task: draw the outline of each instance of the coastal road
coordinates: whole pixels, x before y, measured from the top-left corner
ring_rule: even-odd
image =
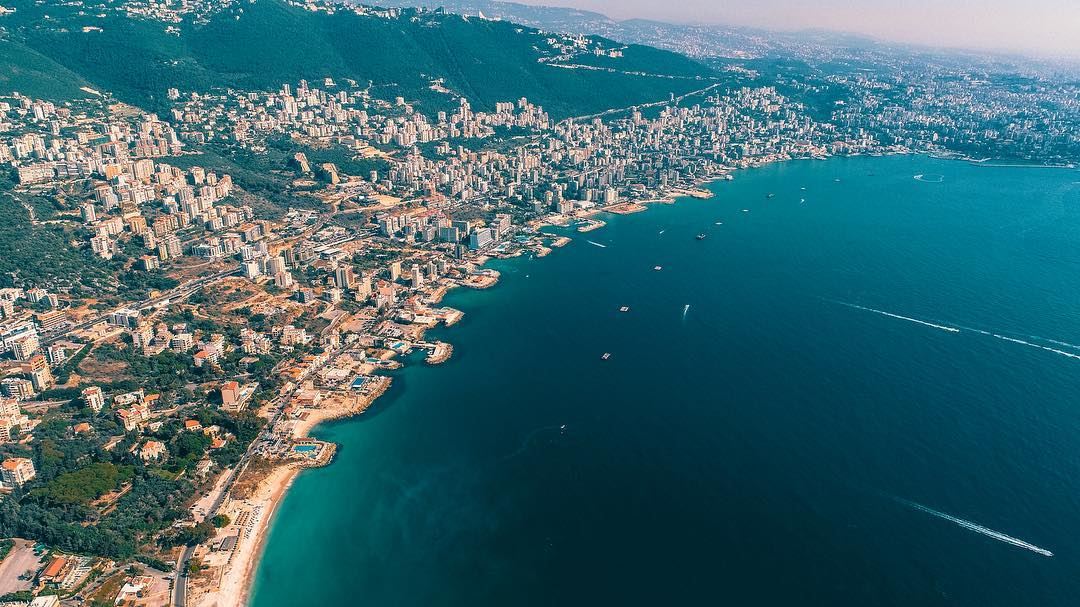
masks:
[[[249,444],[246,451],[231,472],[229,477],[207,510],[204,520],[208,520],[215,515],[228,494],[237,478],[242,474],[252,456],[263,441],[263,433]],[[172,607],[186,607],[187,593],[187,578],[184,574],[196,550],[196,546],[185,546],[176,565],[171,602]],[[285,402],[292,392],[276,396],[270,403],[272,413],[269,422],[263,432],[271,429],[281,420],[285,413]],[[327,363],[347,349],[347,346],[343,346],[327,356]],[[277,372],[277,365],[272,372]],[[319,369],[312,369],[313,373]],[[284,360],[278,364],[284,364]]]
[[[215,516],[235,482],[246,468],[253,453],[262,440],[261,432],[260,436],[253,440],[241,458],[229,473],[228,479],[222,486],[218,494],[207,509],[203,520],[208,520]],[[176,565],[171,603],[175,607],[185,607],[187,598],[187,578],[184,574],[193,556],[197,546],[185,546]],[[271,427],[278,422],[284,413],[283,398],[278,396],[271,403],[271,407],[274,412],[266,428]]]
[[[184,575],[189,562],[193,556],[197,546],[185,546],[178,560],[174,576],[172,603],[175,607],[182,607],[186,606],[187,590],[187,577]],[[248,450],[230,472],[230,476],[209,507],[203,520],[208,520],[214,516],[228,494],[229,489],[246,467],[252,449],[249,445]],[[259,441],[255,440],[250,444],[254,445]]]
[[[563,124],[573,122],[579,122],[621,113],[625,113],[635,109],[651,108],[674,103],[676,104],[680,103],[685,99],[692,96],[698,96],[721,86],[723,83],[715,83],[703,88],[689,92],[671,99],[666,99],[654,102],[639,104],[622,108],[615,108],[592,114],[563,119],[559,124]]]

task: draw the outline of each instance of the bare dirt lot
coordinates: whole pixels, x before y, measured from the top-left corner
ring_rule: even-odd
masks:
[[[41,558],[34,554],[32,542],[26,540],[16,539],[15,544],[11,551],[0,564],[0,595],[30,589],[31,585],[31,579],[22,580],[18,578],[29,571],[31,577],[42,565]]]

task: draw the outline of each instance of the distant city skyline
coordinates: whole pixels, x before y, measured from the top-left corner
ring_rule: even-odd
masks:
[[[517,0],[527,4],[572,7],[600,12],[617,19],[643,18],[685,23],[709,23],[783,30],[821,29],[860,34],[883,40],[939,47],[996,50],[1080,58],[1080,3],[1073,0],[868,0],[821,0],[811,3],[800,0],[684,0],[675,4],[653,0]]]

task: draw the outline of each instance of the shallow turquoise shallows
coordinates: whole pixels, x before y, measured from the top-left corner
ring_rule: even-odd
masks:
[[[743,172],[712,186],[716,198],[652,206],[647,213],[618,217],[546,258],[501,261],[502,283],[488,292],[455,291],[445,303],[467,312],[462,324],[435,334],[456,344],[453,359],[439,368],[415,364],[396,375],[393,388],[365,416],[321,427],[318,436],[341,444],[333,465],[300,475],[275,517],[252,593],[255,607],[311,605],[443,606],[747,605],[1076,606],[1080,584],[1080,171],[1056,169],[983,167],[915,156],[791,162]]]

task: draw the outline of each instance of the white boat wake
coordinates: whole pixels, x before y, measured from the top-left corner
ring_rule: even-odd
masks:
[[[1059,355],[1074,359],[1080,359],[1080,355],[1053,347],[1036,344],[1023,340],[1009,337],[998,334],[992,334],[993,337],[1006,341],[1051,352]]]
[[[1000,532],[993,530],[978,524],[953,516],[905,499],[894,497],[896,501],[911,508],[953,523],[963,528],[996,540],[1048,557],[1053,557],[1053,552]]]
[[[829,300],[837,304],[889,317],[919,324],[936,329],[953,333],[959,333],[961,329],[949,326],[934,323],[885,311],[836,300]]]
[[[588,243],[601,248],[607,248],[607,245],[602,244],[594,241],[588,240]]]
[[[1080,360],[1080,354],[1063,350],[1058,348],[1030,342],[1019,338],[1015,338],[985,330],[964,327],[964,329],[983,335],[991,337],[1012,343],[1046,351],[1062,356],[1073,359]],[[1065,347],[1076,349],[1080,349],[1080,347],[1070,343],[1036,336],[1029,336],[1033,339],[1037,339]]]
[[[683,312],[682,317],[685,320],[687,316],[690,306],[689,304],[685,304]]]
[[[1071,359],[1080,360],[1080,353],[1067,351],[1060,348],[1033,342],[982,329],[965,326],[950,326],[927,321],[914,318],[838,300],[826,299],[826,301],[840,305],[922,325],[951,333],[960,333],[962,330],[994,338],[1016,344],[1053,353]],[[1080,351],[1080,346],[1063,341],[1031,335],[1031,339],[1042,341],[1062,347]]]

